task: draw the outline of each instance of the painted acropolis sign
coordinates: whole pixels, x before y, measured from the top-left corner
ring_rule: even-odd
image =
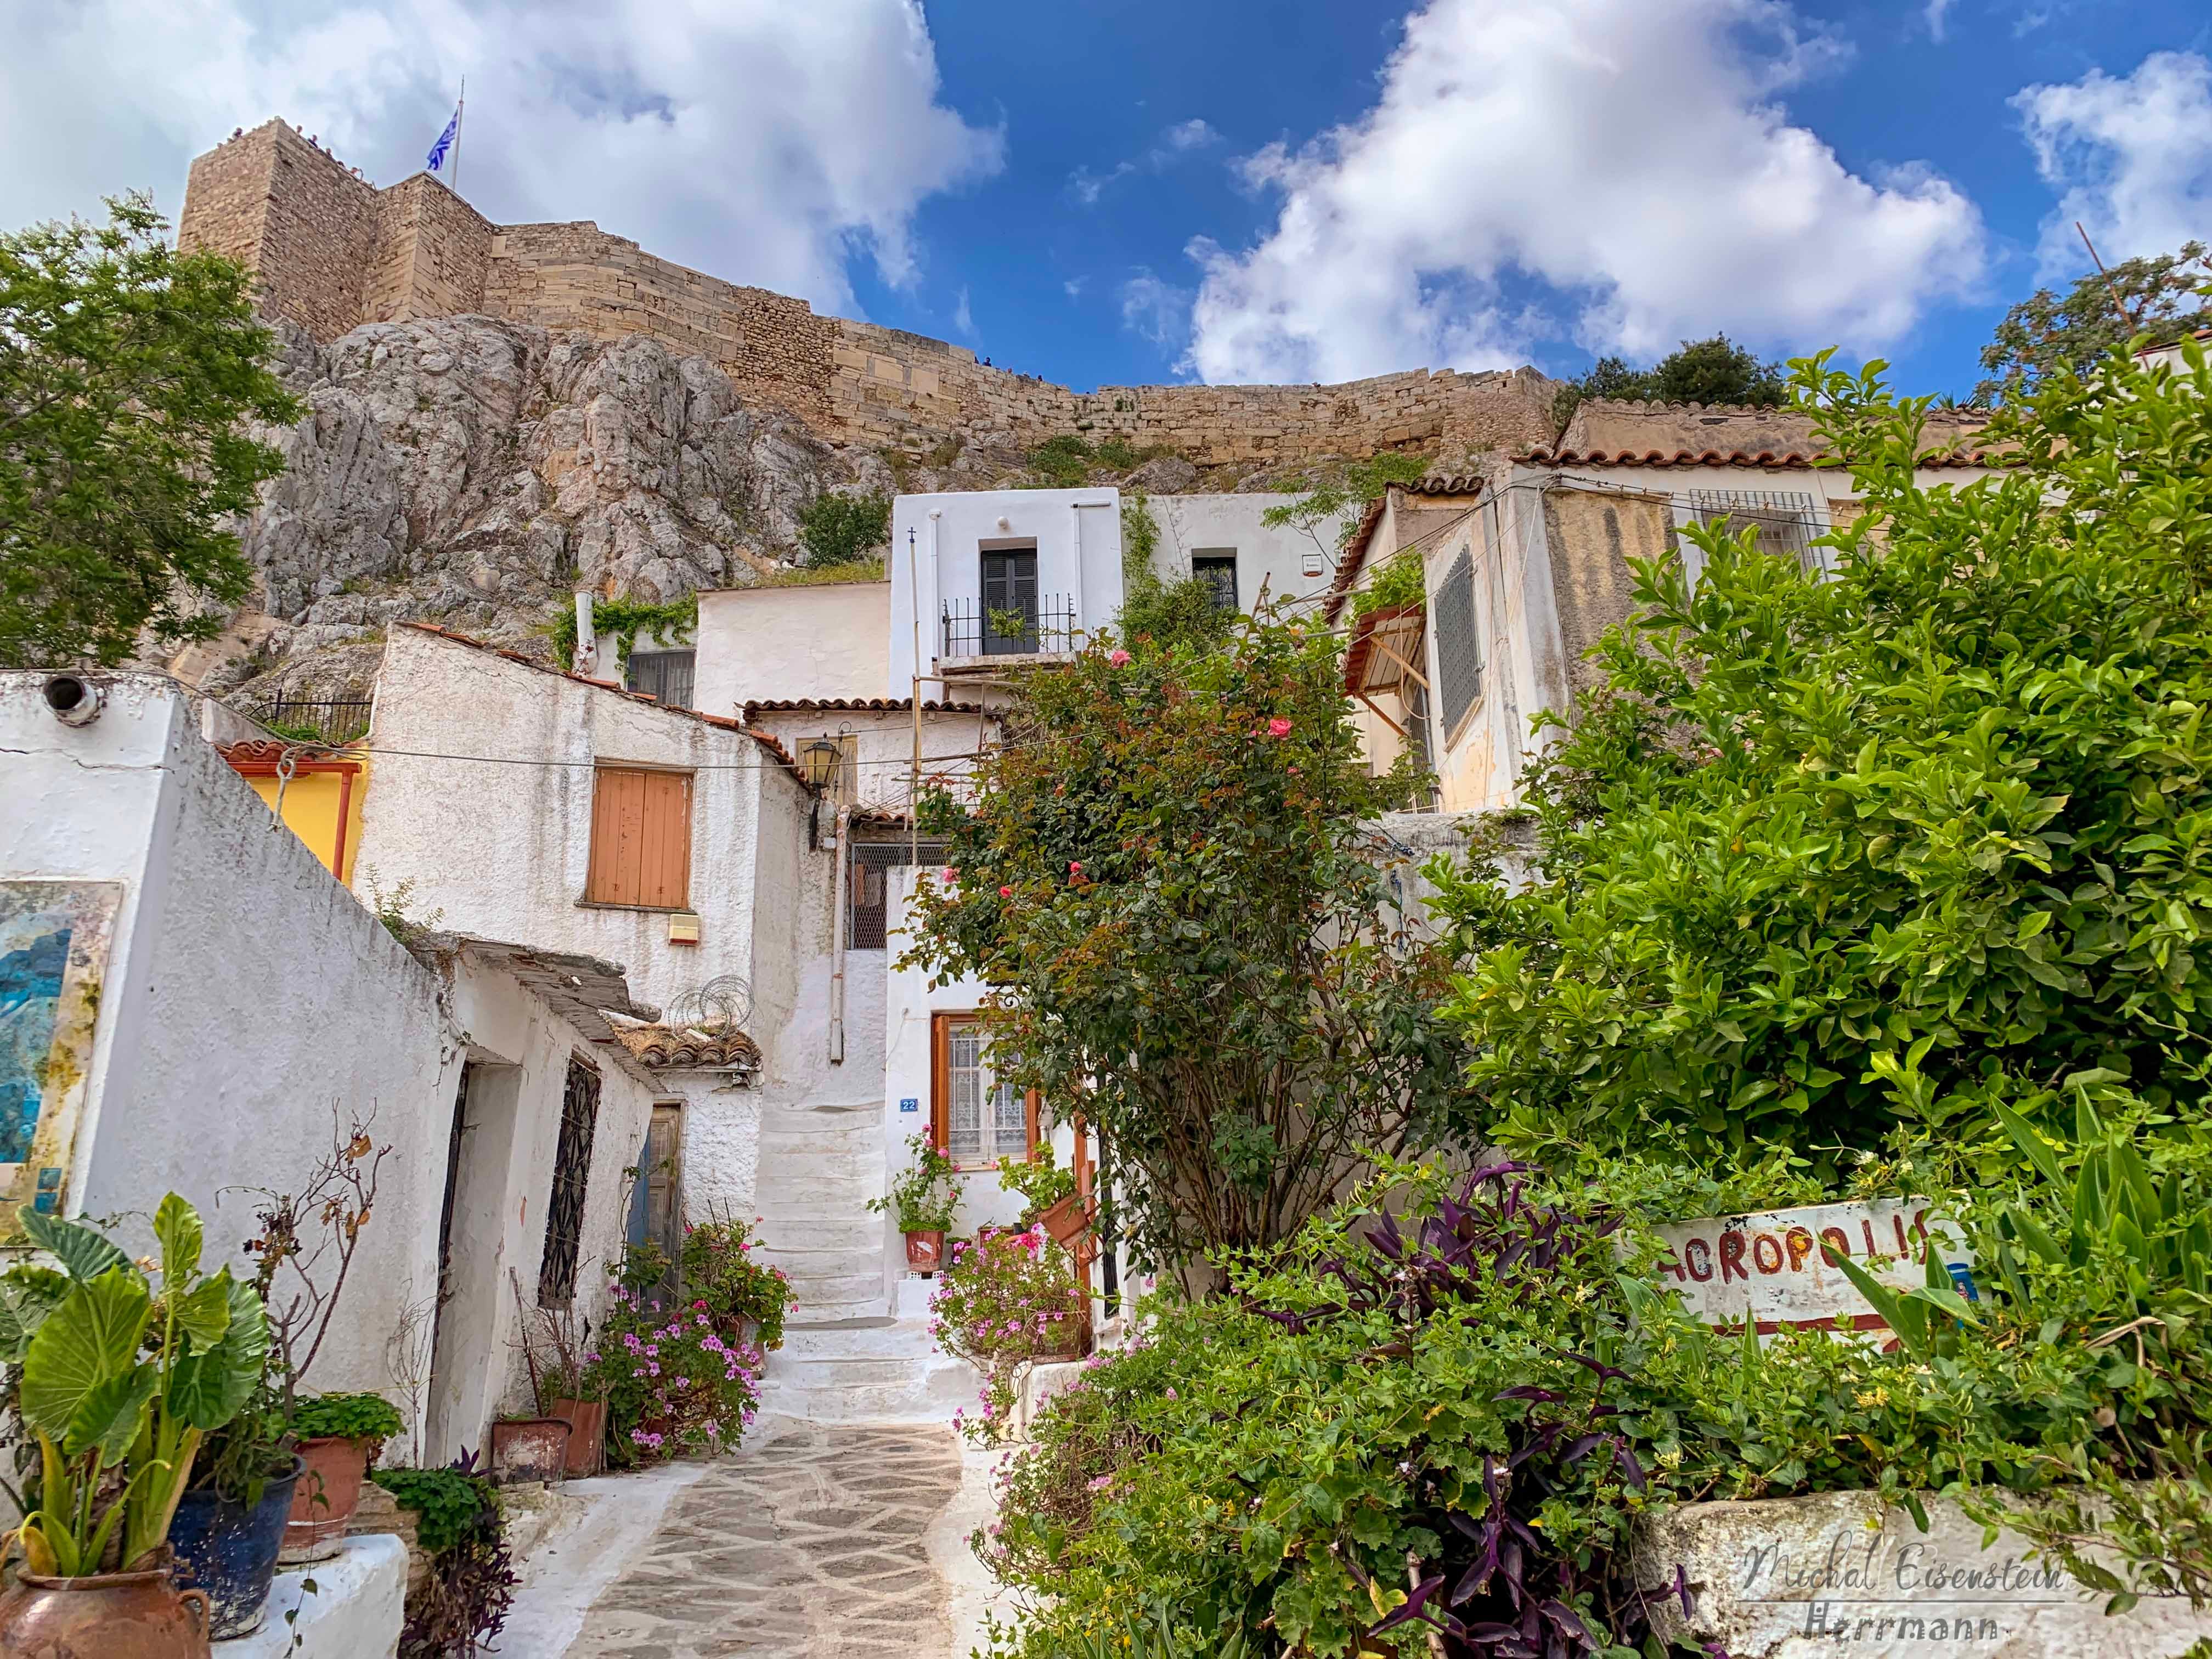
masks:
[[[1971,1296],[1970,1257],[1953,1231],[1938,1223],[1931,1232],[1927,1200],[1908,1199],[1837,1204],[1702,1219],[1656,1229],[1668,1249],[1660,1267],[1662,1282],[1677,1291],[1691,1313],[1716,1328],[1739,1328],[1748,1316],[1763,1336],[1790,1328],[1864,1330],[1884,1328],[1884,1322],[1823,1252],[1823,1243],[1881,1281],[1904,1289],[1924,1283],[1923,1254],[1932,1239],[1940,1259],[1962,1294]]]

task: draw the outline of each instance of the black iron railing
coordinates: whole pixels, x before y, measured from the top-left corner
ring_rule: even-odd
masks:
[[[943,656],[952,658],[1072,652],[1077,648],[1077,615],[1072,595],[1042,595],[1036,611],[992,610],[978,600],[950,600],[942,606]]]
[[[372,706],[370,699],[298,699],[281,696],[256,703],[246,711],[252,719],[283,735],[335,744],[351,743],[368,731]]]

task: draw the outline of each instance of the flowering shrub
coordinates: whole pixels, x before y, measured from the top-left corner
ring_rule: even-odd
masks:
[[[586,1358],[608,1394],[609,1462],[624,1468],[686,1455],[709,1455],[734,1447],[754,1415],[763,1356],[758,1347],[724,1337],[704,1297],[668,1308],[617,1281],[610,1287],[610,1307],[597,1352]]]
[[[1015,1386],[1024,1366],[1040,1356],[1073,1352],[1079,1340],[1083,1294],[1069,1254],[1034,1225],[1025,1231],[1000,1232],[953,1244],[950,1263],[931,1304],[931,1332],[941,1348],[984,1371],[981,1415],[970,1421],[964,1413],[956,1414],[955,1425],[973,1440],[998,1439],[1013,1403]]]
[[[703,1302],[717,1332],[728,1342],[751,1340],[763,1352],[781,1347],[785,1318],[793,1303],[792,1289],[781,1270],[755,1260],[757,1245],[744,1224],[723,1217],[686,1226],[682,1246],[682,1297]]]

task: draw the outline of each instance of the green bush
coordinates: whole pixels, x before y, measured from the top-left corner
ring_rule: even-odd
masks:
[[[1025,1201],[1025,1223],[1076,1192],[1075,1171],[1058,1167],[1049,1141],[1041,1141],[1027,1159],[1004,1163],[998,1170],[1000,1188],[1020,1195]]]
[[[891,498],[878,492],[854,495],[821,494],[799,514],[800,542],[806,553],[806,565],[816,568],[838,566],[861,561],[888,544],[890,532]]]
[[[325,1437],[344,1439],[379,1446],[401,1433],[405,1425],[398,1410],[380,1395],[373,1393],[330,1394],[296,1401],[291,1430],[301,1439]]]
[[[684,1299],[703,1303],[718,1331],[728,1340],[750,1340],[765,1352],[781,1347],[786,1317],[794,1295],[782,1270],[762,1263],[752,1254],[757,1244],[743,1224],[723,1217],[686,1225],[681,1248],[682,1290]]]

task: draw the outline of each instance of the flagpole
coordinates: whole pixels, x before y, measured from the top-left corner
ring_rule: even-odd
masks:
[[[461,130],[465,114],[465,76],[462,76],[460,82],[460,91],[455,115],[455,131],[453,151],[453,191],[458,197]]]

